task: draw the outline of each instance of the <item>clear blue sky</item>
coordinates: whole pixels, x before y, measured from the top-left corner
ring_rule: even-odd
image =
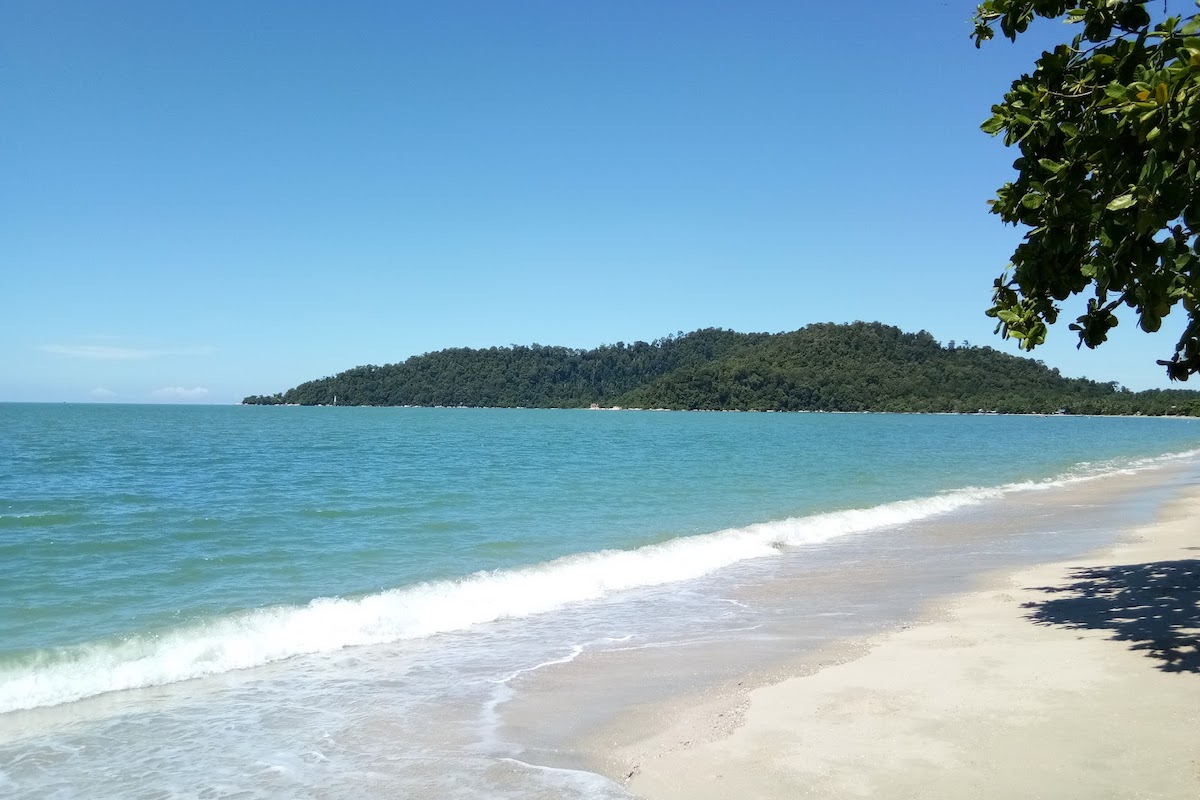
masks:
[[[977,128],[1014,76],[1032,64],[1040,43],[996,41],[977,52],[969,38],[973,2],[861,3],[755,2],[254,2],[47,2],[0,5],[0,298],[0,400],[227,403],[367,363],[389,363],[443,347],[540,343],[586,347],[714,326],[747,331],[788,331],[812,322],[872,320],[1006,349],[982,311],[1019,235],[987,213],[986,199],[1010,176],[1014,154]],[[1154,359],[1170,354],[1179,319],[1151,338],[1126,318],[1104,349],[1079,353],[1064,321],[1036,356],[1065,372],[1142,388],[1168,385]],[[1057,23],[1043,23],[1042,43],[1066,34]]]

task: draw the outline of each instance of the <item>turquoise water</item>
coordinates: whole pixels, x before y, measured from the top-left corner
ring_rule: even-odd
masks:
[[[1054,484],[1152,463],[1146,460],[1200,449],[1200,421],[1047,417],[696,413],[454,409],[9,405],[0,406],[0,713],[86,704],[88,699],[201,678],[295,680],[318,669],[310,658],[360,658],[394,648],[441,665],[428,674],[464,675],[467,649],[446,650],[447,635],[469,632],[482,664],[521,672],[532,654],[514,643],[560,637],[530,634],[572,614],[616,615],[620,603],[652,591],[687,592],[695,579],[796,547],[818,548],[847,536],[912,524],[1049,482]],[[267,692],[229,706],[227,714],[261,714]],[[629,636],[610,617],[598,642]],[[446,704],[448,679],[426,698],[434,709]],[[91,725],[117,725],[132,711],[121,710]],[[294,786],[260,796],[301,796]]]
[[[11,611],[0,620],[0,665],[46,648],[163,629],[263,607],[302,604],[319,597],[350,597],[488,570],[536,564],[574,553],[622,549],[754,523],[934,495],[949,490],[1052,478],[1089,463],[1127,460],[1200,447],[1200,422],[1173,420],[974,416],[715,414],[526,410],[0,405],[0,451],[12,454],[0,479],[0,563],[4,563],[3,605]]]

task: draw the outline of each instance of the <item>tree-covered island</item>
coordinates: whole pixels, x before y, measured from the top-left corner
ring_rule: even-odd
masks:
[[[743,333],[713,328],[667,337],[651,342],[618,343],[587,350],[537,345],[480,349],[454,348],[412,357],[401,363],[358,367],[272,395],[245,397],[243,404],[331,405],[337,405],[586,408],[590,406],[708,410],[887,412],[978,412],[1179,415],[1200,416],[1200,392],[1180,390],[1128,391],[1115,384],[1066,377],[1036,361],[969,344],[939,343],[926,331],[912,334],[884,324],[858,322],[850,324],[814,324],[788,333]]]

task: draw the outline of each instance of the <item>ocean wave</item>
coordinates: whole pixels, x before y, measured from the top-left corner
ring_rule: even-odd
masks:
[[[356,598],[320,597],[305,605],[264,608],[144,635],[40,651],[16,663],[0,666],[0,713],[61,704],[108,692],[155,686],[276,662],[299,655],[336,651],[347,647],[386,643],[460,630],[503,619],[527,617],[624,591],[698,578],[739,562],[776,555],[784,548],[826,542],[845,535],[888,528],[951,512],[1015,492],[1046,489],[1112,474],[1143,471],[1173,460],[1200,456],[1200,450],[1130,462],[1081,465],[1054,480],[958,490],[932,496],[763,523],[706,534],[682,537],[632,550],[609,550],[572,555],[527,567],[479,572],[457,579],[422,583]]]
[[[11,528],[26,528],[51,527],[78,523],[86,518],[82,512],[36,512],[23,514],[0,514],[0,530]]]

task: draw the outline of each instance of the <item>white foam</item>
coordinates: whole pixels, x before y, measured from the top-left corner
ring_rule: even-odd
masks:
[[[296,655],[329,652],[352,646],[386,643],[464,629],[496,620],[531,616],[629,589],[689,580],[746,560],[777,555],[781,547],[820,543],[845,535],[886,528],[946,513],[1015,492],[1050,488],[1118,472],[1141,471],[1175,459],[1200,456],[1200,450],[1176,455],[1121,464],[1088,465],[1052,481],[1016,483],[993,488],[969,488],[928,497],[764,523],[697,536],[683,537],[629,551],[610,550],[573,555],[519,569],[479,572],[459,579],[424,583],[354,599],[318,598],[303,606],[272,607],[115,642],[101,642],[42,652],[34,663],[0,669],[0,713],[65,703],[108,692],[159,685],[276,662]]]
[[[508,675],[498,679],[493,679],[491,682],[499,684],[507,684],[524,674],[540,670],[549,667],[569,663],[573,661],[584,652],[586,645],[574,645],[568,653],[562,657],[541,662],[531,666],[518,669]]]
[[[509,757],[499,760],[519,768],[539,773],[545,778],[549,778],[552,788],[570,787],[576,792],[582,792],[585,797],[603,800],[610,798],[626,798],[630,796],[627,791],[611,780],[596,773],[579,770],[535,764]]]

